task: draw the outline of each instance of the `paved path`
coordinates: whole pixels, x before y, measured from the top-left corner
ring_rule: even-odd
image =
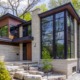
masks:
[[[67,79],[68,80],[80,80],[80,73],[76,73],[74,74]]]

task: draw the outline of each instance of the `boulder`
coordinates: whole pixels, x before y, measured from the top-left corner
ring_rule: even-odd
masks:
[[[42,80],[42,79],[41,75],[35,75],[29,74],[24,76],[24,80]]]
[[[29,71],[29,74],[39,75],[44,76],[44,72],[38,71]]]
[[[24,73],[23,71],[19,72],[21,71],[17,72],[16,72],[13,77],[16,79],[23,80],[24,75],[28,75],[28,73]]]
[[[38,67],[29,67],[29,71],[30,70],[38,71]]]

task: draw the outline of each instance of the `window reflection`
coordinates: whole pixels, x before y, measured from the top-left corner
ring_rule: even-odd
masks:
[[[53,16],[49,16],[51,17],[43,18],[42,21],[42,53],[45,49],[53,58],[53,21],[49,21],[53,19]],[[48,22],[47,23],[47,21],[48,21]]]
[[[68,43],[67,48],[68,46],[68,58],[74,58],[75,57],[74,50],[74,19],[67,11],[67,21],[68,33],[67,32]]]

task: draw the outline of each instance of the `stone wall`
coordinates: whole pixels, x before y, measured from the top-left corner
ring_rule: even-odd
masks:
[[[6,61],[15,61],[19,60],[19,55],[16,54],[19,54],[19,46],[6,45],[4,45],[0,44],[0,58],[1,56],[4,57],[5,62]]]
[[[33,11],[32,14],[32,35],[34,38],[34,40],[32,42],[32,61],[39,61],[40,59],[40,19],[38,15],[40,11],[40,9],[37,9]]]
[[[69,76],[73,73],[72,69],[74,68],[72,67],[76,67],[76,72],[77,70],[77,59],[54,59],[53,62],[52,61],[54,71],[60,72],[64,74],[68,77]]]

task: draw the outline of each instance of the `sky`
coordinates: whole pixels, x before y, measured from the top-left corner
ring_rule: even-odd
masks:
[[[18,9],[21,13],[21,10],[26,8],[24,7],[27,6],[27,0],[22,0]],[[46,4],[48,7],[48,4],[49,0],[41,0],[41,2],[40,2],[35,6],[38,6],[42,4]],[[3,2],[7,3],[7,0],[0,0],[1,1],[5,1]],[[13,1],[14,0],[12,0],[12,1]],[[10,11],[10,13],[11,13],[11,12]]]

